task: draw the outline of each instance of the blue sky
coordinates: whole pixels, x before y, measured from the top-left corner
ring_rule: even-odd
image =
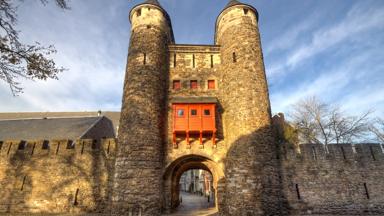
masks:
[[[377,110],[375,115],[384,116],[384,0],[292,0],[288,1],[278,0],[243,0],[258,9],[260,16],[259,22],[273,113],[288,111],[293,103],[302,98],[313,95],[317,95],[326,102],[340,104],[350,113],[357,114],[369,109]],[[67,111],[120,110],[130,27],[128,16],[130,8],[143,1],[113,0],[71,0],[71,10],[63,11],[51,4],[43,6],[36,1],[26,1],[18,6],[19,20],[18,26],[23,41],[29,42],[38,41],[44,44],[54,44],[59,52],[55,55],[56,63],[70,69],[59,75],[59,80],[52,80],[45,82],[23,80],[24,93],[14,98],[5,83],[0,83],[0,112],[49,111]],[[215,19],[228,0],[159,0],[168,12],[172,21],[176,43],[197,44],[212,44]]]

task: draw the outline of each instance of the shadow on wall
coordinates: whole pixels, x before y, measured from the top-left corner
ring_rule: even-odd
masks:
[[[286,196],[283,189],[282,166],[279,153],[279,149],[273,131],[271,127],[263,127],[247,135],[242,136],[232,143],[229,147],[225,161],[225,172],[226,178],[225,189],[225,204],[222,210],[223,214],[236,215],[290,215],[290,210]]]

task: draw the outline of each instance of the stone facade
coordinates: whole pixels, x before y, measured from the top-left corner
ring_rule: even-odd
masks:
[[[216,24],[214,45],[191,45],[175,44],[170,17],[156,0],[149,0],[136,6],[130,11],[131,33],[117,143],[114,130],[107,136],[104,132],[117,129],[116,116],[110,125],[96,123],[80,136],[76,131],[65,133],[52,129],[52,136],[74,136],[78,138],[38,140],[27,139],[20,137],[0,141],[0,213],[49,214],[54,213],[150,216],[169,213],[180,204],[180,179],[185,171],[197,169],[208,171],[212,176],[212,190],[219,215],[384,215],[384,171],[384,147],[376,144],[346,145],[330,145],[327,153],[322,145],[292,145],[275,141],[276,133],[272,126],[270,106],[258,25],[258,13],[254,7],[232,0],[218,16]],[[216,138],[211,134],[204,134],[201,143],[198,136],[191,135],[189,145],[184,135],[177,135],[175,145],[172,138],[173,113],[172,103],[181,97],[184,101],[216,98]],[[15,124],[0,119],[0,127],[12,128]],[[277,115],[273,120],[279,125],[284,121]],[[196,88],[191,88],[192,82],[197,82]],[[181,84],[175,89],[174,82]],[[10,114],[0,115],[1,119]],[[45,130],[50,135],[48,125]],[[58,124],[51,127],[64,127]]]
[[[91,139],[82,139],[76,140],[73,144],[73,148],[68,148],[72,141],[66,140],[26,140],[23,148],[20,147],[20,140],[12,140],[2,141],[0,156],[0,213],[72,213],[95,212],[104,212],[109,209],[108,204],[111,188],[110,182],[113,175],[115,152],[115,138],[98,141]]]

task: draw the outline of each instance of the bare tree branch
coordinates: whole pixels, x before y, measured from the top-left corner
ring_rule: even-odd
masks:
[[[293,123],[299,132],[302,142],[324,144],[325,146],[331,143],[351,142],[354,140],[360,139],[366,136],[369,128],[371,111],[366,112],[359,116],[353,116],[347,115],[339,106],[332,106],[321,101],[315,97],[310,97],[296,103],[293,108],[291,116],[292,116]]]
[[[18,32],[14,27],[17,23],[17,17],[16,8],[14,5],[16,0],[0,0],[0,79],[8,84],[12,93],[15,95],[23,91],[18,79],[23,78],[35,80],[57,79],[57,74],[65,70],[63,67],[57,67],[53,59],[48,57],[51,55],[57,52],[53,45],[45,47],[36,42],[32,45],[24,44],[19,40]],[[55,0],[56,4],[63,9],[69,9],[67,2],[67,0]],[[49,0],[39,0],[43,5],[47,4]]]
[[[384,143],[384,119],[378,118],[374,121],[374,122],[369,128],[369,129],[376,137],[381,143]]]

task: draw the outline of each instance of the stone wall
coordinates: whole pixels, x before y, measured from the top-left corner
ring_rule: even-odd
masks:
[[[19,213],[67,213],[104,212],[108,207],[108,203],[111,193],[111,179],[113,175],[113,169],[115,154],[115,139],[109,139],[95,140],[87,139],[75,140],[73,145],[71,140],[29,140],[25,141],[15,140],[4,140],[0,150],[0,213],[10,213],[14,214]]]
[[[361,144],[355,145],[345,144],[335,145],[328,145],[328,154],[323,145],[300,145],[300,154],[294,149],[282,145],[281,152],[281,158],[283,166],[282,172],[280,176],[284,183],[284,193],[287,198],[289,205],[288,213],[294,215],[322,214],[333,215],[384,215],[384,171],[384,155],[383,146],[376,144]]]

